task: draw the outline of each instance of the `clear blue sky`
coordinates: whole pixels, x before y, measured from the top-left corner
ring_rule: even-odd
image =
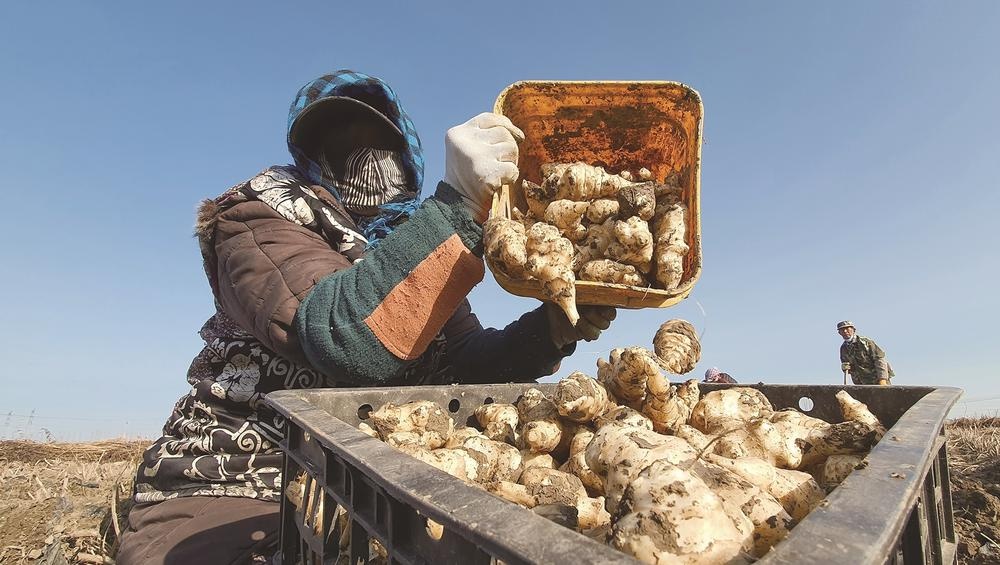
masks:
[[[864,2],[811,3],[569,2],[434,3],[82,2],[5,2],[0,9],[0,184],[9,206],[0,225],[0,359],[0,435],[39,434],[42,426],[61,439],[93,439],[121,434],[155,436],[175,400],[188,389],[184,372],[202,344],[196,332],[214,308],[191,231],[196,203],[272,164],[289,162],[284,136],[287,107],[300,84],[333,69],[354,68],[383,78],[397,91],[423,138],[427,160],[425,193],[442,176],[444,130],[490,107],[504,86],[521,79],[682,80],[700,91],[706,108],[702,196],[704,271],[690,299],[669,310],[621,311],[612,329],[564,363],[561,372],[592,371],[597,357],[618,346],[648,344],[657,325],[671,316],[689,319],[703,331],[703,358],[694,375],[716,365],[743,381],[820,384],[840,382],[836,321],[848,318],[886,349],[900,384],[962,386],[967,395],[953,415],[1000,411],[997,353],[1000,144],[1000,2]],[[537,303],[507,295],[488,277],[470,297],[484,324],[501,326]]]

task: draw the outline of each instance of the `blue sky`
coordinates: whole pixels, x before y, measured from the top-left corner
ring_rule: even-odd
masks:
[[[1000,4],[993,2],[683,3],[509,2],[497,3],[355,3],[173,2],[169,3],[87,2],[4,3],[0,10],[0,165],[9,209],[0,225],[2,323],[0,327],[0,436],[40,436],[42,426],[60,440],[157,434],[175,399],[186,392],[185,369],[202,345],[196,332],[214,308],[191,231],[195,205],[270,165],[289,161],[283,138],[287,108],[299,85],[332,69],[351,68],[384,78],[396,90],[422,135],[427,161],[425,193],[442,176],[444,130],[486,110],[504,86],[522,79],[677,80],[697,88],[705,103],[702,200],[703,273],[690,299],[669,310],[621,311],[613,328],[565,362],[560,373],[592,371],[597,357],[618,346],[648,344],[658,324],[671,317],[689,318],[703,333],[703,359],[694,374],[716,365],[743,381],[816,384],[840,382],[836,321],[848,318],[886,349],[900,384],[961,386],[967,393],[952,415],[1000,412],[996,343],[1000,300],[996,294],[1000,163],[1000,64]],[[538,303],[506,294],[488,277],[470,296],[483,324],[501,326]]]

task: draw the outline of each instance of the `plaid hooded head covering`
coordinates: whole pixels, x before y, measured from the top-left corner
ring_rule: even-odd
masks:
[[[373,108],[396,127],[402,135],[401,165],[410,189],[378,207],[378,212],[373,216],[351,215],[367,240],[369,250],[416,210],[423,181],[424,162],[421,144],[412,122],[401,106],[397,97],[390,87],[379,79],[362,73],[348,70],[341,70],[320,77],[304,85],[298,92],[290,108],[287,127],[287,138],[288,148],[298,169],[310,182],[324,187],[338,199],[344,200],[336,179],[324,173],[324,168],[293,143],[292,132],[297,120],[310,106],[322,100],[333,97],[349,98],[363,102]]]

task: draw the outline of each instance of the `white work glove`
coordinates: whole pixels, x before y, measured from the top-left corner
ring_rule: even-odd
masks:
[[[459,193],[471,216],[481,225],[486,219],[490,210],[493,193],[503,184],[513,183],[518,177],[518,141],[524,140],[524,135],[507,117],[492,113],[483,113],[466,122],[448,130],[445,141],[446,157],[444,181]]]
[[[579,340],[592,341],[597,340],[603,330],[607,330],[612,322],[616,317],[616,308],[609,306],[581,305],[577,307],[580,317],[575,327],[571,324],[563,311],[555,304],[546,302],[545,307],[553,343],[560,349]]]

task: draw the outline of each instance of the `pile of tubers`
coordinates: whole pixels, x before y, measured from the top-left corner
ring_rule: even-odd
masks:
[[[491,217],[484,225],[484,253],[492,268],[515,280],[538,279],[541,283],[545,296],[561,307],[575,326],[577,318],[575,280],[603,282],[643,288],[676,289],[681,283],[684,273],[683,261],[689,250],[686,240],[685,208],[679,174],[673,174],[663,183],[654,182],[650,170],[643,168],[633,175],[629,170],[614,176],[599,167],[578,162],[549,164],[541,166],[542,184],[521,179],[528,210],[511,209],[511,217]]]
[[[680,319],[665,322],[655,334],[652,350],[638,346],[615,349],[598,362],[596,379],[577,371],[558,382],[551,396],[531,387],[512,404],[490,403],[475,409],[476,427],[456,427],[448,412],[429,400],[382,406],[359,426],[363,431],[432,466],[649,563],[729,564],[754,562],[787,536],[790,530],[825,498],[860,462],[886,431],[867,407],[843,391],[836,394],[844,420],[833,424],[790,409],[776,411],[760,390],[737,386],[702,394],[695,379],[672,384],[667,376],[689,373],[700,359],[700,345],[693,325]],[[428,533],[439,540],[443,526],[428,520]]]

